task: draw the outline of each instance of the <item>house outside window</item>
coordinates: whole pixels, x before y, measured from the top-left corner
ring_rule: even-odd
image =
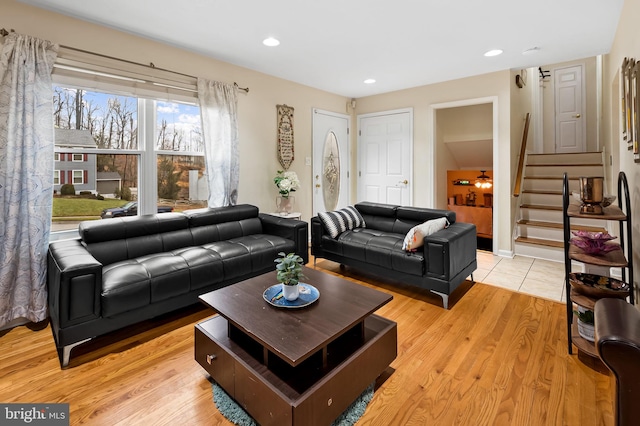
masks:
[[[54,168],[60,171],[58,183],[54,183],[54,190],[59,194],[63,184],[72,184],[76,193],[88,191],[94,193],[96,192],[96,183],[95,185],[97,155],[89,152],[93,152],[96,148],[94,139],[88,130],[55,128],[55,147]],[[85,151],[85,153],[71,152],[73,151]]]
[[[54,186],[58,186],[60,181],[60,170],[54,170]],[[57,159],[56,161],[58,161]]]

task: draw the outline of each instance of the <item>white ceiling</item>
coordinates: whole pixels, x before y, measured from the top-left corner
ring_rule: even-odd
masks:
[[[25,3],[44,8],[189,50],[227,62],[337,94],[355,98],[508,69],[516,69],[568,61],[608,53],[612,44],[624,0],[457,0],[271,0],[160,0],[148,1],[116,0],[20,0]],[[279,47],[269,48],[262,45],[262,40],[270,35],[282,41]],[[495,48],[504,50],[501,56],[486,58],[482,53]],[[536,54],[522,55],[523,50],[539,47]],[[373,77],[377,82],[368,86],[362,82]]]

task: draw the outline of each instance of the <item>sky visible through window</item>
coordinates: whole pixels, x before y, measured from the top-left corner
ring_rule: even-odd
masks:
[[[173,102],[156,101],[156,128],[155,139],[157,149],[176,151],[203,152],[201,125],[199,106]],[[87,115],[89,115],[95,126],[99,126],[105,119],[112,104],[117,103],[124,109],[131,112],[129,128],[138,129],[137,104],[137,99],[134,97],[83,90],[82,96],[83,112],[83,128],[88,128]],[[60,128],[75,128],[75,112],[72,107],[78,89],[57,87],[56,89],[61,95],[60,102],[66,110],[62,112],[63,122],[55,124]],[[162,132],[163,143],[158,138]],[[66,121],[66,116],[71,116],[70,121]]]

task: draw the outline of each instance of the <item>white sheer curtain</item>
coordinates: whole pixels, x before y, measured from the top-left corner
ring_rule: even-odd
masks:
[[[198,78],[198,91],[205,146],[205,159],[209,188],[209,196],[208,203],[209,207],[217,207],[233,205],[237,204],[239,179],[239,149],[237,115],[237,90],[234,85]]]
[[[57,54],[58,45],[14,32],[5,37],[0,54],[0,329],[17,319],[24,318],[36,322],[47,319],[46,258],[52,211],[54,134],[53,123],[53,95],[51,73]]]

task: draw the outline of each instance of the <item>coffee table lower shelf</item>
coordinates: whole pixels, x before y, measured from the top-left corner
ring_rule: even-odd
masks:
[[[294,368],[279,359],[273,354],[269,354],[269,369],[263,363],[264,348],[249,338],[231,340],[228,335],[228,323],[226,319],[219,315],[195,325],[195,359],[230,396],[262,425],[326,425],[336,419],[390,364],[397,357],[397,323],[376,315],[371,315],[364,320],[364,334],[360,323],[328,345],[326,363],[323,364],[322,350]]]

